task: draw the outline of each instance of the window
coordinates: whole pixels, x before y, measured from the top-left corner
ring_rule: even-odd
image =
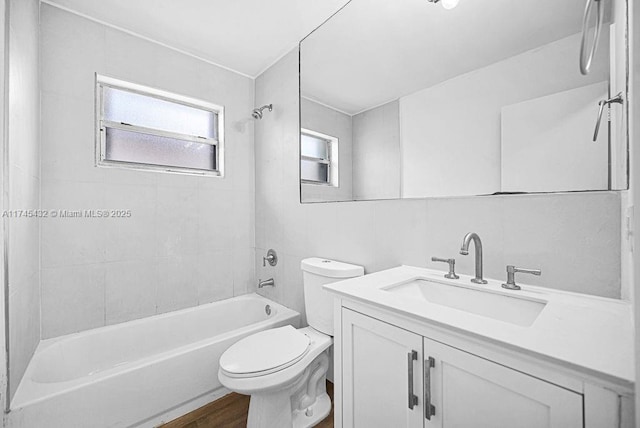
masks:
[[[321,184],[334,186],[338,187],[338,170],[337,166],[338,152],[338,139],[318,132],[305,129],[301,129],[300,164],[300,175],[302,183],[313,184]]]
[[[223,176],[223,136],[224,108],[206,102],[98,75],[96,89],[97,122],[96,161],[97,165],[219,176]]]

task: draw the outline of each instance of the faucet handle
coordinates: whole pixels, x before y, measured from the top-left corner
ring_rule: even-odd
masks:
[[[449,272],[443,276],[446,278],[451,279],[459,279],[459,277],[455,272],[455,259],[451,258],[447,259],[435,257],[432,257],[431,260],[435,262],[440,262],[447,263],[449,266]]]
[[[278,261],[277,253],[273,249],[269,249],[267,253],[266,257],[263,257],[263,267],[266,267],[266,263],[268,262],[270,266],[276,266]]]
[[[528,269],[515,267],[514,265],[507,265],[506,269],[507,273],[507,282],[502,284],[502,288],[513,290],[519,290],[522,288],[515,283],[515,274],[519,272],[522,273],[532,274],[538,276],[540,276],[542,272],[538,269]]]

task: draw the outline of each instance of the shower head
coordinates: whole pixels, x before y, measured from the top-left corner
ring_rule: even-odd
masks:
[[[270,111],[274,110],[272,104],[268,104],[270,105],[265,105],[259,108],[254,109],[252,112],[252,116],[253,118],[258,120],[262,119],[263,115],[263,111],[264,109],[268,109]]]

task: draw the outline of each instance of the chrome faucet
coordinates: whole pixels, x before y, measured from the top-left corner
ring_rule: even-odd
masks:
[[[478,284],[487,284],[487,281],[483,279],[483,261],[482,244],[479,236],[475,233],[469,232],[464,237],[460,252],[461,255],[469,255],[469,245],[472,239],[475,247],[475,278],[471,278],[471,282]]]
[[[258,288],[262,288],[266,286],[276,287],[275,286],[275,282],[273,278],[272,278],[265,280],[260,280],[259,278]]]

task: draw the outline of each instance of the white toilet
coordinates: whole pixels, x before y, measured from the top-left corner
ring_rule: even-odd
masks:
[[[333,340],[333,301],[331,296],[321,288],[325,284],[363,275],[364,267],[318,258],[310,258],[302,261],[305,305],[308,327],[297,329],[287,326],[260,332],[240,340],[224,352],[220,359],[219,380],[227,389],[251,396],[247,427],[252,428],[264,427],[297,428],[314,426],[329,414],[331,405],[325,386],[327,370],[329,366],[329,349]]]

